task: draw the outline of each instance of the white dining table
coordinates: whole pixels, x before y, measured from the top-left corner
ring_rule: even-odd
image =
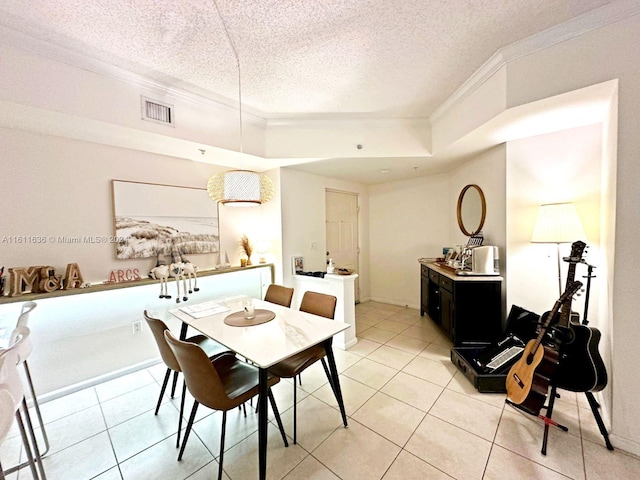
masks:
[[[249,325],[251,320],[247,320],[247,326],[232,326],[225,323],[225,317],[243,310],[247,300],[246,296],[238,296],[204,303],[202,311],[196,304],[189,307],[169,309],[168,312],[182,321],[181,338],[186,338],[187,327],[191,327],[235,352],[259,367],[258,425],[259,435],[259,480],[266,480],[267,450],[267,373],[269,367],[314,345],[323,344],[326,350],[327,360],[332,381],[332,386],[338,402],[345,427],[347,422],[332,345],[333,335],[348,329],[351,325],[257,299],[251,299],[251,303],[256,309],[269,310],[275,314],[274,319],[258,325]]]

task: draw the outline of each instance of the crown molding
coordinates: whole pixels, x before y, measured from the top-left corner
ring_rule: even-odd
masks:
[[[195,92],[177,88],[150,79],[144,76],[95,58],[67,47],[38,38],[30,33],[22,31],[0,24],[0,43],[21,50],[103,76],[132,85],[142,90],[160,95],[164,98],[170,98],[176,101],[211,109],[226,113],[238,111],[239,106],[238,102],[194,87]],[[243,120],[258,127],[266,128],[266,118],[249,111],[243,106]]]
[[[454,107],[471,95],[501,68],[513,61],[606,26],[616,23],[629,17],[640,14],[640,3],[636,0],[619,0],[593,10],[573,19],[501,48],[493,55],[458,88],[429,118],[432,125],[445,115]]]

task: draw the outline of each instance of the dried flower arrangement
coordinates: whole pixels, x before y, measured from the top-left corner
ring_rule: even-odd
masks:
[[[243,234],[240,241],[240,245],[247,257],[247,265],[252,265],[251,260],[251,256],[253,251],[253,247],[250,242],[247,236]]]

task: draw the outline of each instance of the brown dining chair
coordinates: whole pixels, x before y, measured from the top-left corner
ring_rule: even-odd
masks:
[[[282,378],[293,378],[294,429],[293,440],[295,445],[297,442],[297,391],[295,377],[319,360],[321,361],[331,387],[336,395],[336,399],[340,404],[341,410],[345,410],[336,392],[332,377],[325,361],[326,352],[324,344],[317,344],[270,367],[268,371]],[[337,298],[334,296],[308,291],[304,293],[299,310],[305,312],[332,319],[334,319]]]
[[[292,288],[282,286],[275,284],[271,284],[268,288],[264,298],[265,301],[287,307],[290,307],[292,300],[294,289]]]
[[[166,340],[178,361],[182,370],[188,390],[195,399],[185,432],[183,441],[177,461],[181,461],[199,404],[202,404],[209,408],[222,411],[222,424],[218,478],[222,479],[227,411],[239,406],[259,393],[259,369],[238,359],[234,354],[224,354],[217,357],[212,360],[208,358],[204,350],[195,344],[178,340],[167,330],[164,334]],[[267,380],[268,390],[268,396],[286,448],[288,443],[276,404],[270,388],[281,380],[277,376],[269,375]]]
[[[171,398],[174,397],[178,373],[181,372],[181,367],[174,354],[165,339],[164,332],[169,330],[167,326],[162,320],[151,317],[145,309],[144,314],[145,319],[151,330],[163,361],[167,368],[154,414],[158,415],[159,410],[171,373],[174,373]],[[219,355],[232,352],[221,344],[203,335],[196,335],[186,339],[186,341],[199,345],[205,352],[209,358],[214,358]],[[183,387],[182,391],[176,448],[179,448],[184,408],[186,389],[183,381]]]

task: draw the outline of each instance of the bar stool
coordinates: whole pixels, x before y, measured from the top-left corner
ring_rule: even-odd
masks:
[[[30,393],[44,442],[45,449],[40,455],[44,457],[48,452],[50,447],[48,438],[35,391],[30,371],[27,360],[33,349],[30,336],[29,334],[20,345],[17,351],[19,363],[23,365]],[[21,312],[16,323],[16,327],[11,334],[10,345],[14,344],[19,330],[24,327],[28,329],[29,314],[36,308],[37,304],[34,302],[25,302],[22,306]],[[19,467],[26,466],[25,462]]]
[[[0,411],[0,440],[3,441],[11,425],[10,417],[15,415],[21,435],[22,440],[28,459],[26,463],[4,470],[0,467],[0,479],[4,479],[6,475],[15,472],[24,466],[29,465],[34,480],[46,480],[46,475],[42,464],[42,460],[37,443],[17,367],[20,360],[18,353],[25,341],[28,341],[30,333],[28,327],[17,327],[16,342],[5,349],[0,349],[0,403],[2,407]],[[28,438],[23,419],[23,414],[30,434]]]

